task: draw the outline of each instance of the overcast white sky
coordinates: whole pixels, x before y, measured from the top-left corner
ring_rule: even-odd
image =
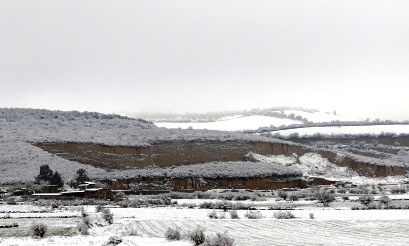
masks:
[[[348,1],[344,0],[334,1],[254,1],[192,1],[116,1],[53,0],[35,1],[0,0],[0,107],[27,107],[52,109],[125,113],[157,111],[162,112],[198,112],[271,107],[285,105],[336,111],[341,115],[387,119],[409,120],[409,1]]]

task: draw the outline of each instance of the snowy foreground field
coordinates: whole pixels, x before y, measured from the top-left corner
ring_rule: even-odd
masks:
[[[273,217],[277,210],[268,210],[267,207],[278,202],[268,199],[261,202],[244,201],[257,207],[262,215],[262,219],[246,219],[244,210],[237,210],[240,219],[230,219],[229,212],[218,210],[178,207],[127,208],[109,207],[114,216],[113,224],[108,224],[102,219],[101,214],[96,212],[96,206],[84,206],[86,212],[89,216],[92,226],[89,231],[89,235],[79,235],[77,231],[77,225],[82,221],[80,207],[61,207],[57,209],[30,205],[0,205],[0,225],[16,222],[20,226],[16,228],[0,228],[0,245],[106,245],[111,236],[121,237],[122,241],[119,245],[172,245],[176,246],[193,245],[189,240],[183,239],[179,241],[167,241],[164,235],[167,228],[179,228],[183,235],[199,226],[205,228],[206,235],[213,235],[217,233],[227,233],[230,237],[235,239],[235,246],[256,245],[380,245],[409,245],[409,239],[407,235],[409,227],[409,210],[351,210],[351,206],[356,203],[353,198],[349,201],[336,201],[329,207],[321,206],[312,201],[284,202],[298,205],[291,212],[295,215],[295,219],[277,219]],[[48,225],[48,231],[43,239],[33,238],[30,230],[31,224],[40,222]],[[210,219],[208,215],[214,211],[219,215],[225,215],[226,219]],[[202,202],[203,200],[183,199],[176,201],[180,204]],[[396,195],[393,199],[407,199],[408,195]]]

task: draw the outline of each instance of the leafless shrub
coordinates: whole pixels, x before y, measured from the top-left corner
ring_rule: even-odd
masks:
[[[382,206],[386,207],[390,205],[391,201],[391,200],[388,196],[384,195],[383,195],[379,198],[379,202]]]
[[[359,197],[359,199],[358,199],[361,204],[367,206],[371,203],[372,203],[374,199],[373,200],[373,196],[368,195],[364,195],[364,196]]]
[[[245,215],[244,216],[249,219],[261,219],[263,217],[260,211],[256,211],[250,210],[252,211],[247,211]]]
[[[347,191],[351,194],[363,194],[367,193],[365,189],[357,188],[351,188]]]
[[[214,210],[208,214],[208,217],[211,219],[218,219],[219,218],[217,212]]]
[[[87,212],[86,212],[84,207],[82,207],[80,208],[81,216],[84,217],[88,217],[89,216]]]
[[[315,196],[318,201],[318,202],[323,203],[324,206],[326,207],[330,206],[328,205],[335,200],[335,196],[334,196],[333,192],[330,192],[324,189],[321,189],[321,190],[315,193]]]
[[[17,203],[15,198],[13,197],[8,197],[6,201],[8,205],[16,205]]]
[[[108,208],[104,208],[102,211],[102,216],[106,222],[108,222],[110,224],[114,223],[113,222],[113,215],[109,209]]]
[[[89,235],[89,226],[85,223],[87,222],[82,221],[81,222],[77,224],[77,228],[80,234],[83,235]]]
[[[114,246],[119,244],[123,241],[122,238],[115,236],[111,236],[108,241],[105,245],[108,246]]]
[[[236,210],[232,210],[231,212],[230,210],[230,215],[231,219],[240,219],[240,218]]]
[[[102,212],[102,211],[104,208],[102,204],[100,204],[96,206],[95,211],[98,212]]]
[[[176,241],[181,240],[181,233],[179,229],[177,228],[167,228],[167,230],[165,232],[165,238],[170,241]]]
[[[225,233],[218,233],[214,236],[207,237],[205,241],[202,245],[205,246],[233,246],[235,240],[231,237],[229,236]]]
[[[132,226],[133,225],[129,225],[125,227],[125,230],[123,234],[125,236],[137,236],[138,233],[136,227]]]
[[[273,216],[274,218],[279,219],[291,219],[295,218],[294,214],[292,212],[288,211],[278,211],[273,214]]]
[[[294,209],[294,205],[293,204],[285,203],[276,203],[272,204],[269,208],[269,210],[289,210]]]
[[[404,187],[395,187],[391,189],[391,193],[394,194],[403,194],[407,192],[407,189]]]
[[[193,231],[189,232],[189,235],[188,235],[191,242],[193,242],[195,246],[197,246],[202,245],[205,241],[206,237],[204,231],[206,230],[203,227],[199,226],[197,226]]]
[[[47,225],[46,225],[42,223],[37,223],[33,225],[32,225],[31,229],[34,235],[34,236],[38,237],[43,238],[46,233],[48,229]]]
[[[288,192],[282,190],[278,190],[280,191],[277,191],[277,196],[285,200],[286,200],[288,196]]]

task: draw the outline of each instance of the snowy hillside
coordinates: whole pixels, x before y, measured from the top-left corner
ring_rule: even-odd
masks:
[[[297,134],[300,136],[312,136],[317,134],[326,135],[343,135],[348,134],[352,135],[369,134],[377,135],[385,133],[392,133],[397,135],[402,134],[409,134],[409,125],[405,124],[400,125],[378,125],[356,126],[347,126],[325,127],[316,127],[300,128],[284,130],[276,131],[272,131],[271,134],[279,134],[282,136],[287,136]]]
[[[107,115],[90,112],[69,112],[29,109],[0,109],[0,183],[33,180],[34,176],[38,174],[39,167],[44,164],[48,164],[52,170],[59,171],[65,180],[70,180],[79,168],[87,169],[90,177],[104,177],[116,175],[126,176],[127,172],[111,172],[107,170],[66,160],[32,145],[37,142],[76,142],[102,144],[110,146],[146,146],[156,143],[172,141],[208,141],[212,140],[223,141],[273,141],[264,137],[254,136],[248,134],[205,130],[183,130],[158,128],[150,122],[141,119],[137,119],[115,115]]]
[[[224,119],[218,121],[210,122],[187,122],[189,123],[181,122],[158,122],[154,123],[159,127],[171,128],[175,129],[176,128],[187,129],[191,128],[196,129],[207,129],[211,130],[232,131],[251,130],[255,130],[262,126],[269,126],[271,125],[276,126],[297,124],[301,124],[303,122],[296,120],[288,119],[284,119],[268,116],[254,115],[252,116],[234,116]]]
[[[282,108],[283,109],[271,108],[273,109],[255,110],[244,112],[240,112],[220,113],[215,115],[209,114],[211,115],[177,115],[157,116],[150,119],[159,127],[189,129],[187,128],[200,129],[205,129],[229,131],[233,131],[256,130],[263,127],[278,127],[303,124],[309,122],[315,123],[339,121],[352,120],[350,119],[333,114],[321,112],[317,110]]]
[[[310,122],[318,123],[321,122],[343,121],[351,121],[355,119],[353,119],[349,117],[344,117],[333,113],[323,112],[318,111],[310,112],[298,110],[284,110],[285,115],[298,115],[306,119]]]

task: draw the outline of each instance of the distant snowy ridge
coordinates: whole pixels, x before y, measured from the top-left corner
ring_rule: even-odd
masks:
[[[339,115],[321,112],[317,110],[313,110],[293,108],[284,108],[256,109],[258,110],[232,112],[229,114],[224,113],[214,114],[182,115],[180,114],[161,116],[150,118],[158,127],[162,127],[174,129],[176,128],[187,129],[191,128],[196,129],[207,129],[229,131],[244,131],[248,133],[258,132],[258,133],[270,131],[288,129],[308,126],[312,126],[316,124],[324,124],[334,122],[351,121],[352,119],[339,116]]]
[[[281,107],[274,107],[263,109],[239,110],[218,112],[196,113],[187,113],[183,114],[177,113],[147,113],[133,114],[136,116],[155,122],[177,122],[181,123],[198,122],[213,122],[227,119],[238,116],[240,117],[257,115],[260,116],[271,116],[277,118],[286,118],[291,119],[302,120],[302,117],[295,112],[313,113],[319,111],[315,109],[308,109],[300,107],[287,107],[283,106]],[[287,114],[285,112],[287,111],[292,111]]]
[[[163,127],[173,129],[177,128],[186,129],[192,128],[195,129],[207,129],[211,130],[232,131],[255,130],[262,126],[269,126],[274,125],[276,126],[298,124],[302,122],[291,119],[285,119],[268,116],[252,115],[254,116],[230,117],[230,118],[213,122],[200,123],[194,122],[185,123],[165,122],[158,122],[154,123],[159,127]]]

